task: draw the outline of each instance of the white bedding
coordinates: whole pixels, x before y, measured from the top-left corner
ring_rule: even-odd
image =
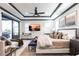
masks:
[[[38,47],[43,47],[50,46],[51,48],[52,44],[52,41],[50,37],[46,35],[40,35],[38,38],[38,39],[37,43]]]
[[[70,40],[62,39],[53,39],[51,38],[47,35],[41,35],[38,37],[37,46],[39,49],[40,47],[45,48],[46,47],[47,49],[47,46],[53,47],[54,45],[54,47],[63,48],[68,48],[69,46],[69,44]]]
[[[38,41],[37,41],[37,48],[36,48],[36,53],[71,53],[69,52],[69,43],[70,43],[70,40],[65,40],[65,39],[53,39],[47,36],[48,35],[44,36],[43,35],[38,37]],[[53,46],[53,47],[56,47],[56,48],[51,48],[51,49],[50,48],[47,48],[47,49],[41,49],[41,48],[39,48],[40,45],[41,44],[42,47],[45,47],[46,44],[47,44],[47,42],[49,42],[48,44]],[[53,43],[55,43],[56,44],[56,46],[54,46],[54,44]],[[65,45],[67,48],[63,48]],[[41,43],[39,44],[39,43]],[[64,43],[66,43],[64,44]],[[40,42],[39,41],[40,41]],[[45,41],[45,42],[44,41]],[[51,43],[52,43],[52,44]],[[57,44],[56,44],[57,43]],[[59,46],[58,46],[59,45]]]

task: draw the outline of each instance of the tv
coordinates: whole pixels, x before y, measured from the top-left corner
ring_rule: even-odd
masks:
[[[29,31],[40,31],[40,25],[38,24],[33,24],[29,25]]]

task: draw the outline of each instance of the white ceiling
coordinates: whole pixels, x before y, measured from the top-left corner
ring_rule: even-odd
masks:
[[[57,7],[59,4],[60,3],[11,3],[25,16],[33,16],[33,15],[28,13],[33,12],[34,12],[34,8],[37,7],[38,8],[38,12],[44,12],[46,13],[39,16],[50,16]],[[63,3],[56,11],[52,16],[53,17],[24,17],[15,9],[9,4],[7,3],[0,3],[0,6],[4,8],[13,14],[22,19],[54,19],[55,18],[68,8],[72,5],[74,4],[72,3]]]
[[[40,16],[50,16],[51,14],[55,9],[58,5],[60,3],[20,3],[16,4],[18,3],[13,3],[14,7],[15,5],[17,9],[22,13],[23,13],[24,16],[33,16],[33,14],[28,14],[30,13],[34,13],[34,10],[36,6],[38,9],[37,8],[38,12],[45,12],[45,14],[41,14]]]
[[[62,4],[58,10],[53,14],[51,18],[55,19],[53,18],[55,18],[67,9],[72,5],[74,4],[72,3],[66,3]]]
[[[0,6],[4,8],[13,14],[19,17],[19,18],[23,18],[24,17],[20,14],[12,7],[7,3],[0,3]]]

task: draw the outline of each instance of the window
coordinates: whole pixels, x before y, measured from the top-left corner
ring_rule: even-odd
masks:
[[[2,36],[4,36],[10,39],[12,38],[12,21],[10,20],[3,20],[2,23]]]
[[[15,21],[13,21],[13,38],[19,38],[19,22]]]
[[[19,27],[19,22],[18,21],[10,20],[2,20],[2,36],[4,36],[8,38],[9,39],[15,38],[19,38],[20,35],[19,30],[20,32]]]

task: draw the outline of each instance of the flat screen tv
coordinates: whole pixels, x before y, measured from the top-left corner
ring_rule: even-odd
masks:
[[[33,24],[29,25],[29,31],[40,31],[40,25],[38,24]]]

